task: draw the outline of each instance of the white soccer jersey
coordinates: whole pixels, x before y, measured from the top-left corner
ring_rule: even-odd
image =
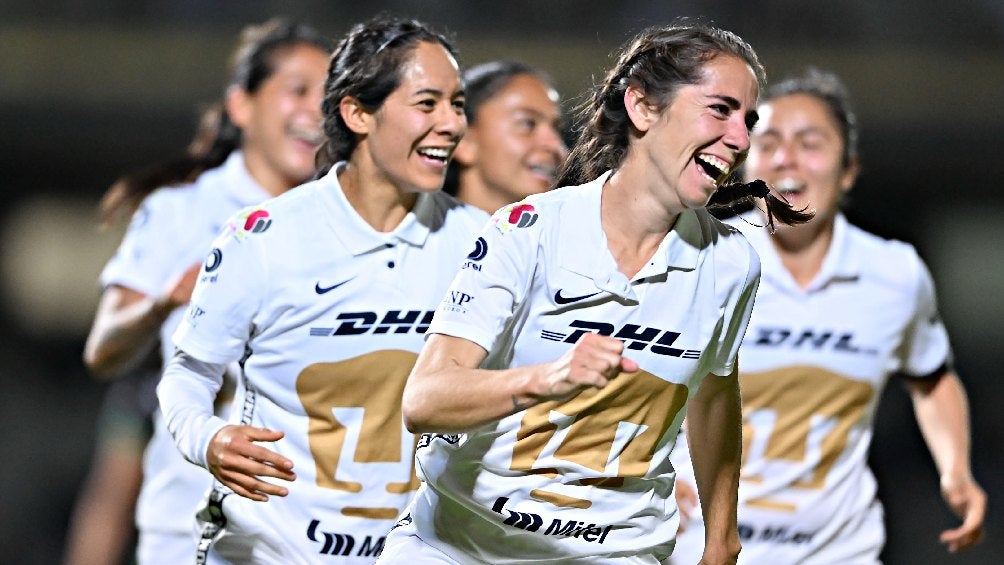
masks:
[[[135,214],[120,246],[101,274],[101,286],[119,285],[152,296],[159,296],[171,280],[188,268],[203,261],[213,241],[228,218],[236,211],[267,199],[269,195],[248,173],[241,152],[233,152],[222,166],[204,172],[190,185],[160,189],[146,198]],[[194,512],[211,483],[212,476],[182,459],[158,412],[155,415],[154,432],[144,456],[142,489],[137,504],[137,525],[141,530],[191,534],[195,528]],[[162,355],[166,362],[174,352],[171,337],[185,311],[180,307],[168,317],[160,329]]]
[[[412,507],[412,527],[420,538],[462,563],[545,563],[654,562],[670,553],[678,521],[673,489],[675,475],[668,459],[690,397],[707,374],[729,375],[752,305],[759,272],[758,259],[743,237],[702,210],[684,211],[648,264],[631,280],[618,271],[600,224],[600,197],[607,174],[590,183],[533,196],[497,211],[439,309],[429,331],[470,339],[490,352],[483,367],[495,369],[554,361],[588,331],[623,339],[626,355],[640,364],[639,372],[620,375],[603,389],[585,391],[567,401],[543,403],[459,436],[427,436],[417,454],[424,484]]]
[[[782,264],[765,230],[736,219],[731,222],[742,230],[761,256],[763,275],[750,325],[741,349],[740,382],[744,414],[743,439],[744,454],[739,493],[740,563],[876,563],[884,541],[882,510],[876,499],[876,481],[866,465],[876,407],[889,375],[899,372],[916,378],[940,372],[952,361],[948,338],[938,314],[931,277],[913,247],[903,242],[884,240],[849,224],[843,215],[837,216],[833,240],[820,272],[807,289],[800,289]],[[697,522],[680,535],[674,563],[696,563],[703,545],[703,531]],[[681,479],[694,483],[682,441],[674,457]]]
[[[419,487],[414,468],[415,437],[405,430],[400,409],[400,397],[436,307],[488,216],[442,193],[420,194],[414,209],[393,232],[378,233],[357,214],[343,194],[335,171],[343,169],[341,164],[325,176],[234,217],[217,240],[201,274],[187,314],[174,338],[178,349],[207,363],[228,363],[241,358],[243,370],[230,422],[284,431],[286,437],[266,446],[293,461],[297,479],[288,485],[290,495],[259,503],[230,493],[221,502],[227,526],[213,548],[220,555],[236,562],[311,563],[372,563],[392,525]]]

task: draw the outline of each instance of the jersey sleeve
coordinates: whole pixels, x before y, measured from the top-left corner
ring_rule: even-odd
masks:
[[[466,339],[491,352],[518,307],[526,298],[535,263],[540,233],[537,223],[538,214],[533,206],[524,202],[506,206],[495,213],[484,227],[438,308],[429,331]]]
[[[267,272],[262,234],[254,234],[240,228],[248,215],[246,211],[234,215],[214,242],[208,256],[201,269],[188,308],[173,337],[175,346],[198,360],[209,363],[228,363],[239,359],[244,355],[245,345],[253,332],[253,321],[267,292],[269,277]]]
[[[927,376],[943,368],[947,368],[952,363],[952,355],[948,333],[939,314],[933,280],[929,271],[914,250],[913,257],[916,267],[917,284],[915,296],[916,307],[913,318],[905,330],[901,355],[902,371],[906,376],[917,377]]]
[[[159,295],[167,281],[179,271],[173,239],[167,235],[176,231],[179,218],[174,206],[177,196],[155,193],[145,199],[133,215],[128,228],[115,254],[105,266],[100,276],[101,287],[117,285],[138,291],[149,296]]]
[[[759,257],[743,238],[748,258],[745,271],[738,273],[738,281],[726,298],[723,319],[722,330],[719,335],[717,348],[718,354],[715,365],[710,371],[716,375],[727,376],[735,369],[739,348],[750,320],[757,290],[759,286],[761,270]]]

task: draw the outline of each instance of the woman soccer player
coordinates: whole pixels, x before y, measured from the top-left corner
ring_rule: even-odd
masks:
[[[744,232],[761,257],[764,273],[750,325],[740,351],[743,361],[740,383],[743,410],[743,461],[740,479],[738,521],[742,544],[741,563],[877,563],[885,540],[882,508],[876,497],[876,482],[867,464],[875,411],[890,375],[901,374],[910,392],[918,423],[937,465],[946,502],[964,522],[940,535],[950,552],[971,546],[981,539],[987,497],[971,475],[967,396],[953,368],[948,336],[938,313],[931,276],[911,245],[879,238],[850,224],[840,210],[842,198],[853,186],[859,170],[856,121],[842,83],[832,74],[812,71],[772,86],[765,94],[746,166],[746,175],[773,183],[795,207],[814,207],[816,217],[809,223],[768,233],[754,213],[731,221]],[[692,517],[685,521],[674,563],[692,563],[700,556],[705,535],[703,523],[694,511],[693,478],[681,443],[673,461],[679,460],[681,505]]]
[[[212,481],[180,456],[159,414],[154,415],[153,435],[147,445],[146,414],[140,411],[146,404],[156,408],[155,383],[135,383],[143,374],[137,366],[156,349],[159,340],[164,360],[174,351],[170,339],[183,314],[205,254],[220,227],[235,211],[282,193],[310,178],[315,169],[315,153],[322,139],[320,105],[330,48],[329,42],[312,28],[277,19],[245,28],[233,59],[233,74],[222,103],[208,110],[188,151],[178,159],[123,177],[109,190],[102,203],[106,221],[112,221],[122,211],[139,207],[117,252],[100,275],[104,289],[85,349],[85,364],[98,377],[120,379],[111,386],[119,400],[108,403],[102,422],[108,424],[99,433],[100,450],[92,488],[83,495],[75,516],[67,552],[67,563],[90,563],[118,559],[124,534],[131,526],[131,511],[142,453],[142,482],[136,507],[136,522],[139,532],[137,559],[139,565],[189,563],[196,552],[194,512]],[[94,489],[112,489],[111,495]],[[112,516],[101,522],[95,517]]]
[[[200,517],[205,524],[200,550],[210,559],[238,563],[373,563],[388,531],[419,485],[414,469],[415,438],[402,424],[400,398],[433,313],[487,215],[441,192],[447,164],[466,127],[463,94],[455,55],[449,41],[417,21],[382,17],[354,26],[334,50],[322,104],[326,141],[320,152],[320,177],[256,208],[247,209],[229,220],[203,267],[186,316],[174,337],[177,350],[157,391],[168,426],[185,458],[210,470],[218,483]],[[221,385],[222,368],[239,360],[241,376],[230,421],[213,416],[212,399]]]
[[[656,563],[670,555],[678,523],[669,455],[684,415],[689,413],[693,443],[702,447],[696,458],[710,534],[706,563],[726,563],[740,550],[735,518],[740,426],[736,354],[751,309],[759,275],[758,258],[742,236],[713,218],[704,207],[745,157],[763,70],[750,46],[730,32],[699,25],[681,24],[645,30],[626,47],[584,111],[588,122],[554,189],[498,210],[480,236],[468,268],[462,269],[436,314],[429,337],[404,392],[404,416],[410,430],[430,433],[417,452],[423,484],[407,515],[390,535],[381,563]]]
[[[466,102],[465,110],[469,129],[458,146],[443,189],[461,200],[490,213],[530,195],[546,191],[552,187],[559,168],[567,153],[560,131],[561,109],[557,92],[542,71],[515,61],[492,61],[468,69],[463,73]]]

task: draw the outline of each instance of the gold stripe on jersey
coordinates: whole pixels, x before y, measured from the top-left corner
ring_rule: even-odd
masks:
[[[577,508],[586,509],[592,506],[591,501],[567,496],[538,489],[534,489],[530,491],[530,497],[539,501],[546,502],[558,507]]]

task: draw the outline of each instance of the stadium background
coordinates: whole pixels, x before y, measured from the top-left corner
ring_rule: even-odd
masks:
[[[228,56],[241,26],[281,14],[312,23],[333,38],[381,9],[420,18],[454,35],[465,65],[512,57],[541,67],[553,74],[568,108],[611,61],[608,55],[638,29],[680,15],[699,16],[738,33],[754,45],[774,80],[812,64],[838,72],[849,84],[862,126],[863,173],[847,210],[852,220],[881,235],[913,241],[932,269],[962,375],[970,391],[974,426],[974,470],[991,497],[985,544],[966,554],[949,557],[937,543],[938,532],[954,522],[939,498],[937,477],[913,420],[906,394],[893,382],[882,399],[872,457],[890,522],[887,563],[1004,564],[1004,436],[1001,345],[1004,341],[1004,247],[998,222],[1004,211],[1004,108],[1004,3],[999,0],[690,1],[366,1],[311,0],[298,2],[174,0],[0,0],[0,308],[0,419],[4,460],[0,468],[0,563],[58,563],[68,516],[91,454],[95,416],[103,387],[85,374],[79,358],[98,295],[96,276],[117,243],[122,228],[99,232],[94,224],[97,199],[118,174],[163,158],[187,144],[200,108],[221,93]]]

